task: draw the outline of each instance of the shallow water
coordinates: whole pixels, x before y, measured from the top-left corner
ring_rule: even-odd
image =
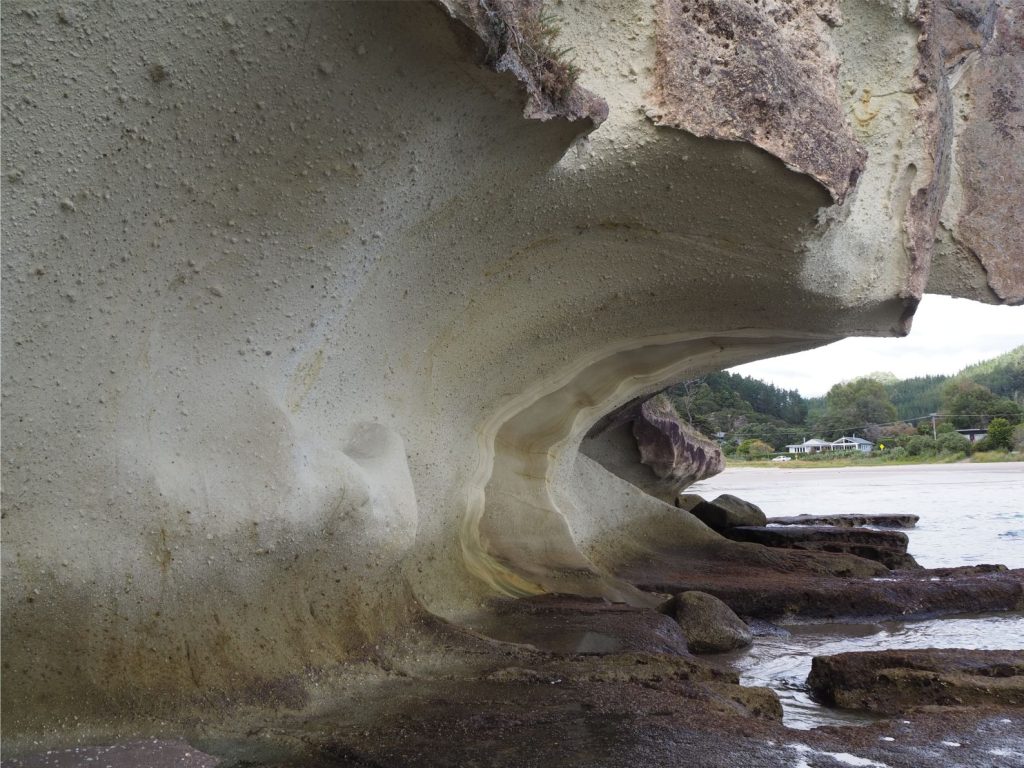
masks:
[[[760,505],[769,517],[800,514],[869,513],[909,513],[921,516],[917,527],[908,531],[910,552],[925,568],[999,562],[1010,567],[1024,567],[1024,463],[986,465],[947,465],[826,469],[733,469],[687,489],[711,499],[719,493],[733,493]],[[814,655],[892,648],[957,647],[981,649],[1024,649],[1024,613],[955,616],[924,621],[857,624],[787,624],[788,637],[757,637],[753,648],[720,658],[740,673],[743,684],[768,686],[776,690],[783,702],[785,725],[803,730],[821,725],[862,724],[876,720],[871,714],[827,708],[811,700],[804,685]]]
[[[1024,461],[999,464],[963,464],[825,469],[732,468],[715,477],[691,486],[687,491],[711,498],[720,493],[732,493],[760,505],[768,516],[850,513],[865,514],[907,513],[921,516],[916,528],[905,531],[910,538],[909,550],[924,567],[944,567],[984,563],[1000,563],[1012,567],[1024,567]]]

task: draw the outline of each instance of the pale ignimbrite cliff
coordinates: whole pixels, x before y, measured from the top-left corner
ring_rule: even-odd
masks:
[[[821,344],[849,334],[903,334],[935,262],[932,289],[989,301],[1021,302],[1021,10],[1014,0],[943,1],[565,0],[540,13],[535,2],[448,0],[443,3],[3,3],[3,699],[6,736],[70,734],[78,723],[160,714],[269,685],[313,686],[309,676],[401,624],[415,606],[455,619],[489,595],[559,590],[649,600],[606,575],[608,566],[655,536],[713,537],[576,451],[601,415],[683,376]],[[579,76],[552,53],[567,46]]]

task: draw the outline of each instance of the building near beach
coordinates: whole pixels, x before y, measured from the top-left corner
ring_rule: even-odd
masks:
[[[787,452],[793,454],[808,454],[825,452],[858,450],[864,453],[870,453],[874,448],[874,444],[866,439],[854,436],[844,436],[832,442],[819,439],[810,439],[798,444],[786,445]]]

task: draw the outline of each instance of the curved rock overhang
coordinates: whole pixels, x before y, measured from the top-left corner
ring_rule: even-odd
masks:
[[[73,8],[3,6],[3,688],[7,735],[70,740],[76,729],[248,700],[262,690],[305,690],[304,674],[355,654],[401,623],[415,604],[455,617],[494,593],[570,590],[642,602],[649,599],[608,576],[608,567],[643,548],[646,540],[675,535],[698,546],[710,531],[686,522],[577,451],[597,418],[686,375],[814,346],[846,335],[903,334],[924,287],[939,227],[938,290],[979,299],[1020,302],[1020,264],[1005,251],[1017,234],[998,234],[976,222],[1019,215],[1019,166],[993,162],[994,138],[1019,143],[1008,72],[1020,65],[1016,12],[1009,3],[984,3],[988,14],[956,14],[952,4],[913,15],[892,4],[850,0],[802,25],[794,3],[693,4],[732,13],[696,18],[703,42],[728,39],[732,53],[693,73],[681,57],[681,3],[569,2],[558,6],[560,36],[579,72],[554,86],[537,70],[566,72],[542,57],[514,55],[540,4],[89,4]],[[977,52],[969,71],[935,52],[936,20],[950,9]],[[757,15],[753,42],[721,25]],[[753,89],[721,71],[779,75]],[[994,173],[1003,195],[977,180]],[[732,46],[764,45],[752,58]]]

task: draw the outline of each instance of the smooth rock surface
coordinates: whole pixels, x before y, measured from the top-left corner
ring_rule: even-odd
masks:
[[[721,653],[749,646],[754,638],[745,623],[722,601],[706,593],[695,591],[687,591],[676,596],[674,609],[675,617],[686,636],[687,646],[691,652],[699,654]]]
[[[108,4],[2,3],[2,158],[3,705],[5,749],[135,733],[162,722],[170,735],[232,709],[271,712],[320,696],[339,665],[358,682],[367,657],[383,675],[400,652],[374,650],[428,613],[458,621],[495,598],[569,592],[647,607],[659,602],[622,577],[624,564],[656,560],[667,542],[706,557],[722,537],[588,457],[585,437],[603,416],[685,378],[855,335],[904,335],[925,288],[996,302],[1020,301],[1018,138],[1019,9],[1010,1],[982,2],[965,26],[932,2],[742,3],[537,2],[345,3],[260,2],[156,3],[127,0]],[[493,731],[504,750],[529,737],[544,746],[582,699],[542,685],[489,720],[479,706],[498,697],[489,688],[456,713],[441,708],[418,719],[419,737]],[[621,694],[603,688],[590,698],[601,743],[574,759],[589,766],[606,746],[619,764],[643,764],[646,749],[679,761],[654,713],[671,710],[672,733],[693,749],[705,743],[667,693],[637,693],[620,720],[599,711]],[[376,714],[423,709],[416,680],[389,681],[364,703],[377,738],[396,731]],[[716,752],[724,760],[756,764],[772,749],[753,739]],[[415,764],[420,752],[359,742],[379,764]],[[837,585],[805,599],[793,581],[772,611],[843,594]],[[831,554],[850,573],[868,574],[875,563]],[[494,745],[465,743],[465,761],[494,756]],[[1011,576],[993,573],[985,584],[988,606]],[[914,608],[901,597],[876,603],[912,611],[946,604],[937,598]],[[438,675],[441,699],[460,685]],[[589,732],[576,731],[565,744],[585,747]],[[529,765],[507,752],[493,763]]]
[[[866,710],[890,715],[903,713],[923,706],[941,706],[1024,707],[1024,650],[978,650],[953,648],[935,649],[891,650],[846,653],[814,657],[807,683],[814,695],[825,703],[845,708]]]
[[[674,505],[678,508],[689,511],[699,504],[705,501],[704,498],[696,494],[680,494],[674,501]]]

